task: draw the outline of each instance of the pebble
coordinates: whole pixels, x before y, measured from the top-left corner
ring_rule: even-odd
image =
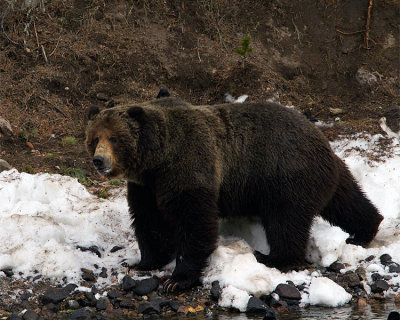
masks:
[[[212,284],[212,286],[210,290],[210,293],[212,300],[217,301],[218,301],[222,291],[220,286],[219,281],[213,281]]]
[[[400,265],[397,263],[394,262],[390,264],[389,267],[389,273],[400,273]]]
[[[7,319],[8,320],[23,320],[22,318],[15,314],[11,314]]]
[[[383,276],[378,273],[374,273],[371,275],[371,279],[374,281],[382,280],[383,278]]]
[[[282,299],[297,300],[301,300],[301,295],[299,291],[295,286],[287,284],[280,284],[276,287],[275,291],[279,296]]]
[[[386,266],[392,263],[392,257],[388,254],[384,254],[380,256],[380,260],[381,264]]]
[[[86,309],[82,308],[82,309],[75,310],[71,315],[71,320],[80,320],[89,319],[90,317],[90,312]]]
[[[159,285],[159,279],[156,277],[151,277],[153,278],[149,278],[141,280],[137,282],[135,287],[133,288],[133,292],[138,295],[140,296],[144,296],[157,289]]]
[[[160,313],[161,309],[159,303],[156,301],[152,302],[144,301],[145,302],[141,302],[138,307],[138,313],[145,314],[156,313]]]
[[[107,278],[107,268],[103,267],[102,266],[102,270],[100,274],[99,273],[99,277],[103,278]]]
[[[90,281],[91,282],[96,280],[96,278],[93,271],[88,269],[83,268],[81,269],[82,273],[82,279],[86,281]]]
[[[101,297],[97,300],[96,304],[96,308],[99,310],[106,310],[108,305],[110,304],[110,302],[108,298],[106,297]]]
[[[134,304],[132,300],[122,300],[121,302],[120,300],[119,306],[122,308],[132,308]]]
[[[359,278],[358,274],[357,274],[353,272],[346,274],[343,276],[343,280],[346,282],[349,287],[353,287],[352,288],[361,286],[360,278]]]
[[[107,294],[108,298],[113,299],[115,299],[121,296],[122,294],[114,290],[111,290],[107,292]]]
[[[68,308],[74,310],[78,309],[80,307],[79,303],[75,300],[69,300],[68,303]]]
[[[340,270],[345,268],[344,264],[341,263],[337,261],[333,263],[328,267],[329,272],[330,271],[332,271],[338,273],[340,272]]]
[[[93,246],[88,247],[80,246],[78,244],[77,248],[84,252],[88,251],[93,253],[97,255],[100,259],[101,258],[101,254],[98,246],[93,245]]]
[[[367,262],[373,261],[372,260],[376,257],[373,255],[368,256],[365,260]]]
[[[8,277],[12,277],[14,274],[15,273],[11,270],[13,269],[7,268],[5,269],[0,270],[1,271]]]
[[[246,310],[246,313],[255,314],[265,314],[266,312],[272,310],[267,306],[268,305],[258,298],[253,296],[249,299]]]
[[[129,275],[125,275],[123,279],[122,280],[122,289],[125,291],[131,291],[137,285],[137,281],[132,279]]]
[[[32,310],[27,310],[23,315],[22,319],[23,318],[25,320],[37,320],[39,317],[39,315],[35,312]]]
[[[62,301],[69,296],[72,291],[76,288],[76,285],[72,284],[68,284],[68,285],[62,288],[51,288],[49,289],[43,294],[42,299],[43,304],[47,304],[52,303],[57,304]]]
[[[123,249],[125,248],[122,246],[114,246],[110,251],[110,253],[113,253]]]
[[[384,280],[377,280],[377,281],[371,284],[371,291],[374,293],[381,293],[386,290],[389,289],[389,284]]]

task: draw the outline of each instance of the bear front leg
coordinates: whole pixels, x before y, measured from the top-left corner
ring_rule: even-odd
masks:
[[[175,224],[164,214],[158,209],[155,195],[148,187],[135,184],[136,183],[128,182],[128,193],[127,197],[131,216],[133,220],[132,225],[133,226],[141,254],[141,262],[134,267],[141,270],[153,270],[158,269],[169,263],[174,258],[177,249],[176,244],[176,231]]]
[[[199,282],[199,279],[210,255],[216,247],[218,235],[218,210],[214,193],[206,190],[199,190],[184,191],[176,198],[168,204],[168,213],[176,217],[178,225],[178,249],[176,259],[176,266],[171,277],[164,284],[164,292],[175,292],[189,289]]]

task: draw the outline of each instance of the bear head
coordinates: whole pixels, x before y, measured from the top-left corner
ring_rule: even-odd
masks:
[[[151,164],[151,159],[147,158],[150,154],[154,159],[154,150],[160,145],[158,132],[154,128],[155,122],[149,118],[144,107],[138,106],[132,106],[124,108],[116,108],[101,110],[96,107],[91,107],[89,111],[89,120],[86,132],[86,144],[88,152],[92,159],[94,165],[99,173],[110,178],[123,177],[129,180],[136,180],[135,177],[147,166]]]

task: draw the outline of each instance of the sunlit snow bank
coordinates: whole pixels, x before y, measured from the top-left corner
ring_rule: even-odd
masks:
[[[58,175],[41,174],[31,175],[11,170],[0,174],[0,269],[12,268],[15,274],[22,272],[24,277],[40,274],[58,281],[65,278],[70,282],[80,282],[81,268],[88,268],[100,273],[102,267],[107,268],[108,279],[98,278],[106,285],[118,280],[111,275],[112,268],[120,273],[126,271],[120,264],[125,259],[130,265],[140,260],[137,244],[132,233],[124,189],[114,198],[106,200],[91,195],[75,179]],[[368,249],[346,244],[347,234],[337,227],[332,227],[321,219],[316,219],[309,243],[307,259],[321,266],[327,266],[338,260],[351,266],[347,269],[355,269],[361,265],[366,269],[369,281],[371,273],[378,270],[382,274],[388,271],[379,263],[379,256],[384,253],[390,254],[394,261],[400,262],[400,239],[398,230],[400,211],[400,148],[398,144],[386,146],[386,154],[381,162],[377,162],[379,136],[358,136],[352,139],[342,139],[332,144],[336,153],[343,158],[370,198],[386,217],[376,238]],[[302,303],[307,303],[328,306],[338,306],[348,302],[351,297],[337,284],[322,277],[319,271],[305,271],[282,273],[256,262],[251,246],[267,254],[269,250],[261,226],[253,222],[247,224],[241,220],[221,225],[222,236],[217,249],[211,257],[203,278],[204,285],[209,286],[217,279],[223,289],[219,305],[245,310],[250,295],[270,294],[276,286],[289,280],[296,285],[305,285],[306,289],[302,294]],[[98,246],[101,257],[89,251],[81,251],[78,247]],[[109,251],[115,246],[124,246],[122,250],[113,253]],[[369,262],[358,262],[371,255],[377,257]],[[230,235],[240,229],[240,238]],[[400,281],[394,277],[389,282],[393,284]],[[165,269],[170,272],[172,264]]]

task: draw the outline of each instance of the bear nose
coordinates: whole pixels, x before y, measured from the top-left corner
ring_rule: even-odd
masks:
[[[94,156],[93,159],[93,163],[96,168],[102,168],[104,165],[104,158],[101,156]]]

